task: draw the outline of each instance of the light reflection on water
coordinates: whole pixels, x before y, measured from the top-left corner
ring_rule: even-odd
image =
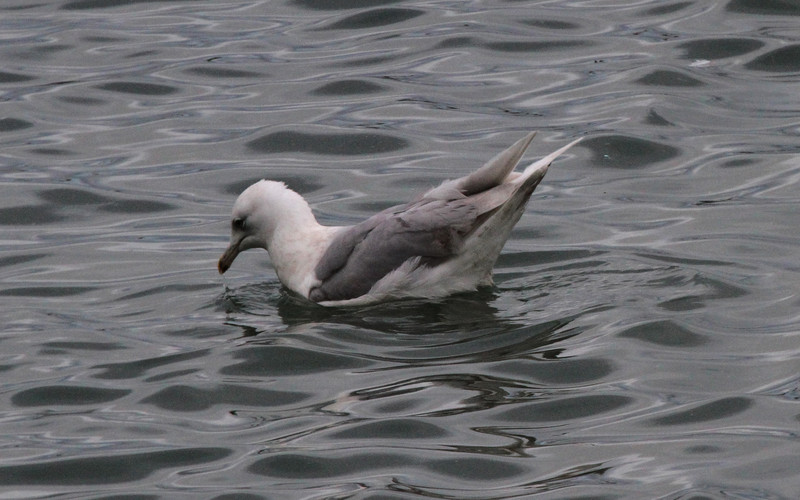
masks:
[[[800,10],[789,2],[644,2],[628,5],[582,2],[500,4],[331,1],[205,3],[74,0],[53,4],[5,4],[0,15],[0,91],[4,107],[0,120],[0,278],[3,393],[0,485],[8,497],[267,498],[657,498],[794,498],[800,486],[796,463],[798,420],[797,180],[798,45],[792,38]],[[498,262],[494,288],[434,301],[410,301],[352,310],[313,307],[282,291],[264,254],[244,253],[223,280],[214,265],[227,240],[227,217],[236,194],[262,176],[284,181],[308,198],[325,224],[348,224],[474,168],[532,128],[539,131],[530,159],[581,135],[585,140],[551,168]]]

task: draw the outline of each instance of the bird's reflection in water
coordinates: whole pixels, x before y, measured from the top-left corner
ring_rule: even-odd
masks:
[[[252,337],[247,343],[268,344],[289,342],[311,348],[347,353],[370,359],[406,364],[429,364],[497,361],[525,356],[534,356],[540,359],[558,357],[559,351],[553,344],[579,334],[582,329],[570,326],[575,317],[544,318],[539,321],[516,317],[510,318],[492,304],[499,299],[495,289],[484,288],[476,292],[456,295],[438,300],[405,300],[351,308],[322,307],[282,290],[277,282],[244,286],[226,293],[224,300],[228,307],[228,324],[240,327],[243,337]]]
[[[491,303],[498,297],[493,289],[486,287],[474,292],[460,294],[436,300],[424,299],[401,300],[359,307],[325,307],[317,305],[282,288],[278,282],[274,281],[246,285],[233,289],[229,288],[218,298],[218,303],[228,315],[230,322],[241,326],[241,316],[248,316],[250,325],[244,333],[246,337],[265,330],[264,325],[259,329],[257,318],[278,317],[282,326],[289,329],[311,324],[329,324],[348,325],[377,332],[411,335],[420,335],[490,328],[504,330],[515,326],[514,321],[502,319],[498,316],[499,311]]]

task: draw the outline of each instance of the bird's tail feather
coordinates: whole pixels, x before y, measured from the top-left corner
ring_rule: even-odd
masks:
[[[580,141],[583,138],[579,138],[533,163],[525,169],[519,177],[520,181],[526,183],[526,184],[531,182],[538,183],[544,176],[551,163],[558,157]]]

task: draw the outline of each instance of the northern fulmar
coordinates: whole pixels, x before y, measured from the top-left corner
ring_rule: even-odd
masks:
[[[446,181],[408,203],[388,208],[353,226],[324,226],[319,224],[306,200],[281,182],[262,180],[248,187],[236,200],[232,211],[230,244],[218,262],[218,271],[224,274],[241,251],[256,248],[267,249],[280,282],[289,290],[315,303],[325,306],[359,305],[409,297],[436,298],[492,284],[492,269],[514,226],[520,218],[530,197],[553,161],[581,139],[576,140],[535,162],[521,172],[513,171],[534,137],[534,132],[521,139],[473,173],[462,178]]]

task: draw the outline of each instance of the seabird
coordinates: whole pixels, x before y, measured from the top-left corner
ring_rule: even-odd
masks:
[[[325,306],[360,305],[408,297],[436,298],[492,284],[492,269],[514,226],[520,218],[530,197],[553,161],[581,139],[576,140],[534,163],[521,172],[513,171],[534,137],[534,131],[469,175],[458,179],[446,181],[408,203],[389,208],[353,226],[324,226],[319,224],[306,200],[281,182],[262,180],[248,187],[238,198],[233,207],[230,244],[218,262],[219,273],[227,271],[239,253],[252,248],[267,249],[280,282],[288,289],[312,302]]]

